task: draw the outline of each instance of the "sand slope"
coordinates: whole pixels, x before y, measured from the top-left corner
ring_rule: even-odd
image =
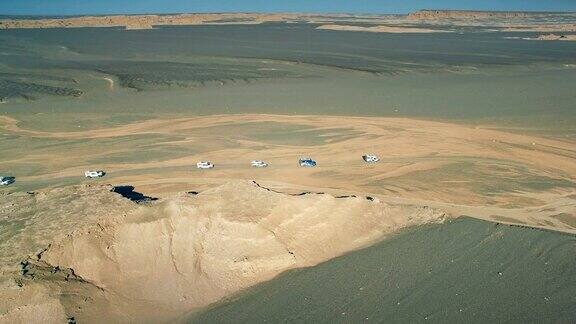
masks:
[[[505,226],[468,218],[464,218],[440,224],[426,225],[408,229],[381,243],[310,268],[291,271],[199,314],[191,314],[191,323],[282,323],[289,322],[328,323],[387,322],[396,323],[525,323],[552,322],[573,323],[576,319],[576,236],[511,226]]]

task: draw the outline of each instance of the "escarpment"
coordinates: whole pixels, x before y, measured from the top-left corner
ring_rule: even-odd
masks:
[[[33,285],[47,289],[59,300],[67,316],[83,322],[95,322],[100,320],[97,314],[106,313],[108,318],[115,321],[162,322],[172,320],[185,313],[208,305],[257,283],[268,280],[288,269],[311,266],[359,248],[365,247],[406,226],[442,221],[445,216],[444,212],[424,207],[386,204],[373,197],[342,196],[336,197],[329,194],[292,195],[270,190],[253,182],[236,181],[193,195],[183,193],[148,204],[133,203],[134,208],[124,215],[108,215],[99,220],[96,225],[77,231],[50,245],[27,269],[38,269],[39,265],[47,275],[30,278],[23,274],[22,286]]]
[[[496,18],[522,18],[529,17],[531,13],[518,11],[484,11],[462,10],[420,10],[411,13],[408,15],[408,19],[416,20],[443,19],[473,19]]]

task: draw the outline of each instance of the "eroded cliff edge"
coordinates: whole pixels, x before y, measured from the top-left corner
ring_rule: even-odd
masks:
[[[21,263],[19,273],[0,299],[2,310],[0,320],[19,318],[34,319],[34,313],[58,322],[68,317],[83,322],[112,321],[169,321],[186,312],[206,306],[242,289],[267,280],[288,269],[312,266],[350,251],[370,245],[407,226],[442,221],[447,217],[444,212],[423,206],[391,205],[372,197],[356,196],[334,196],[329,194],[313,193],[296,195],[273,191],[250,181],[234,181],[200,193],[182,193],[153,202],[131,203],[133,208],[124,212],[103,211],[96,222],[73,231]],[[100,188],[108,194],[118,196],[107,188]]]

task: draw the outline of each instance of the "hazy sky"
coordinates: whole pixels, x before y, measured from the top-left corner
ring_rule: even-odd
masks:
[[[551,11],[576,11],[576,0],[0,0],[0,14],[9,15],[30,15],[43,14],[48,15],[122,13],[160,13],[183,12],[228,12],[232,11],[253,12],[344,12],[367,13],[403,13],[419,9],[429,8],[448,9],[507,10]]]

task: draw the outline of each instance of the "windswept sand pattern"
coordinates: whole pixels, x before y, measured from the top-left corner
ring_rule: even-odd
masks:
[[[53,143],[73,141],[69,150],[43,148],[4,160],[4,164],[12,167],[41,165],[37,171],[18,177],[18,185],[38,188],[44,185],[57,185],[80,182],[84,170],[96,167],[108,171],[106,182],[128,183],[152,195],[189,190],[193,185],[206,188],[234,179],[255,179],[270,182],[287,183],[318,191],[341,190],[372,194],[433,204],[459,215],[468,215],[497,221],[572,232],[575,228],[571,219],[576,216],[574,199],[576,166],[576,146],[568,141],[505,132],[486,128],[414,119],[320,116],[244,115],[222,115],[187,118],[150,120],[109,128],[75,132],[49,132],[20,128],[16,119],[2,117],[2,129],[7,133]],[[296,161],[299,156],[311,156],[318,161],[318,167],[311,169],[298,168]],[[216,168],[206,172],[195,170],[195,162],[208,159],[216,164]],[[366,153],[376,153],[382,158],[380,163],[367,165],[359,158]],[[248,161],[261,158],[270,164],[269,168],[260,170],[249,168]],[[78,142],[90,141],[88,146]],[[70,153],[78,158],[69,159]]]
[[[260,283],[324,268],[311,282],[292,280],[273,290],[289,300],[273,302],[271,293],[262,293],[264,309],[279,314],[289,310],[284,320],[268,315],[246,322],[354,322],[391,320],[401,322],[482,322],[481,314],[495,314],[491,322],[570,321],[573,317],[576,247],[576,142],[573,85],[576,47],[572,41],[576,13],[422,11],[409,15],[207,13],[196,14],[76,16],[0,19],[0,110],[0,175],[16,181],[0,188],[0,323],[158,323],[189,322],[188,316],[210,309]],[[303,169],[297,160],[310,156],[318,165]],[[103,170],[104,177],[85,178],[86,170]],[[363,154],[379,155],[378,163],[365,163]],[[213,169],[197,169],[198,161],[212,161]],[[251,167],[252,160],[264,160],[268,167]],[[261,307],[239,307],[252,315]]]

